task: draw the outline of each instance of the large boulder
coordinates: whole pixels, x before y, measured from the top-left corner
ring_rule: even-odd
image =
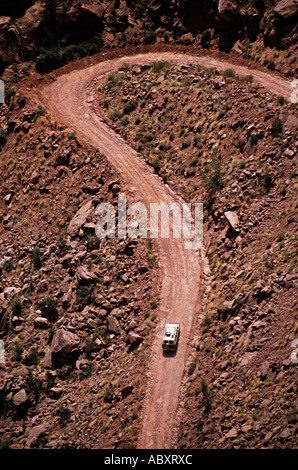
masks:
[[[64,35],[65,39],[70,41],[75,40],[83,40],[100,32],[102,28],[105,10],[105,6],[102,4],[94,4],[92,5],[86,4],[71,7],[66,13],[58,16],[57,27],[59,31]]]
[[[42,424],[34,426],[29,430],[26,443],[27,447],[34,447],[34,446],[38,441],[38,440],[45,432],[47,428],[46,425]]]
[[[14,394],[13,397],[13,403],[16,407],[20,407],[25,406],[28,400],[28,397],[25,389],[21,389],[21,390]]]
[[[4,67],[8,64],[12,62],[17,62],[19,59],[19,47],[20,41],[18,32],[12,21],[11,17],[5,16],[0,16],[0,74],[2,74]]]
[[[77,234],[80,228],[85,224],[93,209],[93,207],[92,200],[90,200],[81,207],[70,222],[68,228],[68,233],[73,237]]]
[[[240,15],[239,11],[235,4],[229,0],[219,0],[218,5],[218,11],[219,23],[218,25],[220,29],[226,29],[236,22]]]
[[[50,347],[46,353],[44,361],[44,366],[47,368],[56,368],[69,364],[74,365],[80,353],[79,346],[79,342],[78,337],[74,334],[70,332],[63,329],[58,329],[54,336]]]
[[[232,230],[237,233],[239,230],[239,221],[238,217],[236,213],[231,211],[226,211],[224,214],[224,215],[228,222]]]
[[[40,42],[42,38],[45,19],[46,17],[46,7],[37,1],[33,6],[28,9],[23,17],[20,18],[15,21],[15,25],[19,33],[19,34],[23,48],[23,53],[26,49],[26,53],[30,53],[34,54],[39,50],[40,46]]]
[[[279,17],[280,17],[285,20],[292,20],[298,13],[298,0],[281,0],[276,6],[274,9],[274,13]]]

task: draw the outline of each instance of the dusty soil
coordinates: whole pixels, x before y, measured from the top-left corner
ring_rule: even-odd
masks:
[[[162,239],[157,241],[160,265],[161,299],[159,310],[159,322],[156,329],[156,335],[152,344],[152,357],[148,374],[148,384],[142,418],[142,428],[139,440],[139,448],[169,448],[175,435],[174,426],[169,426],[175,419],[181,382],[186,359],[191,349],[193,328],[200,316],[198,309],[201,284],[200,275],[204,269],[205,258],[202,251],[194,253],[184,248],[184,240]],[[50,84],[37,90],[37,97],[57,121],[76,131],[82,141],[95,147],[107,157],[110,162],[118,170],[127,186],[134,192],[135,198],[148,205],[152,202],[166,202],[181,201],[148,167],[137,152],[128,146],[123,139],[107,126],[94,103],[94,94],[102,81],[111,73],[117,71],[123,63],[137,64],[147,64],[159,60],[163,60],[180,64],[199,64],[224,70],[231,67],[231,63],[206,56],[202,57],[178,53],[151,53],[127,56],[107,61],[56,77],[61,73],[51,76],[57,79]],[[292,90],[289,81],[269,73],[243,66],[233,64],[233,69],[240,75],[252,75],[254,80],[274,94],[288,98]],[[177,354],[172,357],[166,357],[162,354],[161,341],[163,326],[167,320],[181,323],[181,336]]]

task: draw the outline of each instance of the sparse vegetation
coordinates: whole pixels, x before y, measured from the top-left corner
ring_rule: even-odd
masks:
[[[223,388],[227,394],[242,394],[235,377],[241,378],[245,373],[246,350],[255,352],[261,343],[269,358],[272,351],[281,352],[287,341],[272,341],[267,326],[248,331],[248,326],[254,322],[266,325],[271,305],[275,305],[270,316],[278,324],[278,311],[291,317],[283,305],[292,294],[289,281],[286,289],[282,279],[283,273],[292,273],[295,263],[290,262],[293,246],[286,234],[275,231],[275,216],[287,229],[293,222],[293,210],[279,210],[280,205],[292,190],[295,177],[292,151],[288,150],[289,159],[279,158],[285,149],[293,149],[293,136],[283,132],[283,123],[290,109],[288,102],[267,95],[252,85],[252,76],[238,77],[231,69],[222,74],[227,80],[224,86],[217,70],[189,67],[190,81],[184,68],[172,65],[158,84],[155,74],[163,74],[162,66],[144,70],[141,79],[132,88],[129,79],[131,71],[123,79],[126,94],[133,100],[143,88],[156,90],[130,114],[130,124],[126,129],[126,137],[171,187],[188,201],[193,201],[202,195],[206,204],[204,223],[207,228],[206,252],[211,270],[210,285],[203,313],[196,350],[200,359],[186,367],[186,392],[188,397],[185,415],[180,427],[179,442],[181,446],[205,445],[206,435],[215,447],[225,447],[230,440],[224,436],[241,420],[245,420],[249,413],[249,406],[244,398],[235,404],[230,417],[228,412],[231,404],[218,390]],[[266,397],[273,393],[270,380],[258,378],[260,364],[253,358],[249,365],[255,372],[257,379],[246,385],[251,403],[258,403],[256,391],[261,389]],[[116,97],[102,89],[101,99],[110,99],[110,106],[117,107],[122,102],[121,87]],[[229,225],[225,216],[226,211],[235,212],[239,218],[239,228],[234,231]],[[246,442],[247,436],[235,432],[235,442]],[[215,442],[213,428],[223,435],[221,442]],[[226,425],[226,432],[222,432],[218,419],[219,414]],[[279,113],[278,124],[267,118]],[[263,104],[262,113],[256,112],[260,98]],[[278,365],[276,369],[285,371],[288,381],[291,374]],[[246,338],[247,350],[239,345]],[[258,419],[257,413],[249,418],[256,423]],[[277,434],[274,445],[282,445]],[[205,433],[201,433],[201,421],[206,427]],[[220,104],[213,96],[221,97]],[[278,411],[280,423],[284,419]],[[279,338],[282,329],[275,333]],[[134,122],[137,129],[130,126]]]
[[[210,47],[211,37],[211,31],[208,29],[202,33],[201,40],[201,42],[202,46],[206,48]]]
[[[34,268],[38,270],[39,269],[40,269],[43,263],[44,259],[44,258],[41,251],[39,247],[37,246],[32,250],[31,255],[32,260]]]
[[[279,134],[282,130],[282,123],[280,119],[278,118],[272,121],[271,129],[274,134]]]
[[[295,446],[297,434],[297,413],[294,375],[295,369],[290,359],[291,341],[298,336],[295,294],[297,274],[295,196],[297,188],[295,106],[282,97],[276,97],[258,87],[251,75],[240,77],[231,68],[223,72],[198,66],[157,61],[150,66],[124,64],[103,83],[94,97],[107,121],[140,155],[169,187],[186,202],[204,201],[204,243],[209,264],[198,279],[202,304],[198,305],[198,322],[195,326],[195,354],[188,358],[181,392],[185,393],[177,444],[179,448],[218,447],[282,448]],[[161,320],[157,254],[151,241],[107,239],[100,240],[93,235],[95,221],[91,215],[74,236],[69,236],[68,225],[79,208],[88,201],[107,201],[115,206],[122,179],[100,154],[80,141],[75,132],[64,127],[31,99],[31,83],[36,82],[34,63],[19,62],[5,70],[6,96],[0,111],[1,126],[0,135],[1,222],[0,275],[1,279],[0,328],[5,345],[5,363],[1,368],[0,404],[1,422],[1,447],[26,447],[32,426],[46,424],[46,430],[31,447],[80,448],[92,446],[136,448],[154,327]],[[215,28],[200,35],[184,35],[187,22],[179,22],[165,6],[151,5],[143,0],[114,1],[105,12],[103,22],[109,24],[109,35],[99,33],[97,38],[60,41],[55,28],[51,30],[52,40],[43,39],[44,46],[37,59],[37,70],[42,73],[101,50],[102,38],[109,43],[105,58],[113,57],[119,48],[130,42],[148,44],[165,39],[173,50],[176,42],[186,49],[187,42],[206,47],[224,45]],[[246,59],[296,77],[292,46],[296,37],[284,38],[284,47],[277,51],[269,45],[263,53],[260,36],[256,42],[243,31],[234,48],[241,50],[241,61]],[[68,3],[48,0],[46,4],[47,14],[54,26],[56,12],[75,16]],[[267,41],[276,41],[280,31],[267,15],[264,20]],[[254,8],[265,12],[265,2],[254,2]],[[30,179],[35,169],[41,175],[37,183]],[[145,19],[147,24],[139,29],[131,25]],[[58,367],[47,368],[60,353]],[[66,164],[57,163],[64,153],[69,157]],[[81,64],[104,59],[101,54]],[[235,224],[227,216],[228,211],[237,217]],[[62,332],[66,343],[56,345]]]
[[[20,298],[18,297],[16,297],[12,299],[11,304],[12,314],[18,316],[20,316],[22,311],[22,302]]]
[[[52,297],[47,297],[46,299],[42,300],[41,305],[41,309],[43,313],[51,322],[57,320],[58,316],[58,311],[57,307],[58,303],[57,299],[53,299]]]

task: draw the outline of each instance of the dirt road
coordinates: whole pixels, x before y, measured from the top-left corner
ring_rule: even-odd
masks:
[[[118,70],[123,63],[136,64],[148,64],[158,60],[164,60],[179,64],[195,64],[215,67],[220,70],[232,68],[240,75],[253,75],[255,81],[277,95],[282,95],[288,99],[292,90],[289,82],[271,74],[252,70],[241,66],[237,66],[206,57],[196,57],[184,54],[164,53],[148,53],[111,60],[61,76],[54,82],[39,90],[38,98],[57,121],[75,131],[82,141],[97,148],[122,175],[128,187],[135,192],[135,202],[144,202],[148,207],[151,202],[164,202],[169,203],[180,200],[145,163],[140,155],[127,145],[121,137],[108,127],[95,109],[94,102],[99,84],[110,74]],[[159,239],[156,243],[160,262],[161,298],[159,309],[159,320],[152,348],[152,355],[148,372],[148,383],[143,411],[142,426],[138,447],[143,448],[170,448],[173,442],[179,392],[185,364],[192,338],[192,329],[197,319],[200,304],[199,293],[199,282],[202,266],[202,252],[185,249],[184,239]],[[175,356],[167,357],[162,354],[161,343],[164,324],[168,321],[181,323],[181,331],[179,347]]]

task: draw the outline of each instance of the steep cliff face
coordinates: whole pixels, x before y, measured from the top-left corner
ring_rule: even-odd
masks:
[[[96,36],[95,44],[104,48],[124,46],[130,44],[148,44],[156,42],[198,42],[207,47],[215,47],[228,53],[239,40],[247,45],[261,39],[259,46],[264,50],[267,46],[284,50],[297,41],[298,0],[284,0],[271,2],[263,0],[208,0],[204,1],[190,0],[105,0],[101,1],[83,0],[48,0],[35,2],[28,0],[6,2],[0,0],[0,28],[0,68],[15,62],[34,59],[39,55],[42,48],[64,47],[85,42],[90,44],[75,52],[77,57],[92,53],[99,48],[94,46],[94,36]]]

